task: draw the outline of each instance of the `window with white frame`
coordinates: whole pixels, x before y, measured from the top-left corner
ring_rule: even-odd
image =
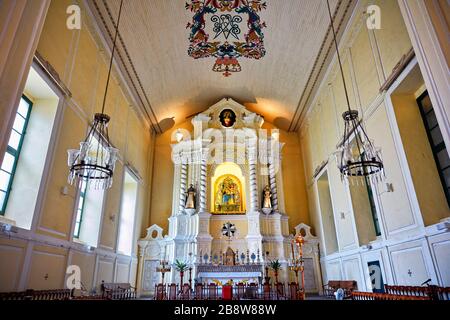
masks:
[[[97,247],[99,238],[102,217],[105,192],[103,189],[96,189],[87,182],[83,182],[79,188],[78,192],[78,196],[75,207],[74,213],[75,217],[74,221],[73,236],[74,240],[93,247]],[[90,142],[94,145],[89,149],[93,152],[99,148],[103,148],[102,144],[95,138]]]
[[[119,227],[118,246],[117,250],[121,253],[127,255],[131,255],[133,251],[134,229],[135,219],[136,213],[136,209],[138,190],[138,182],[136,178],[125,169],[121,206]]]
[[[43,75],[31,67],[26,82],[23,95],[18,105],[6,152],[0,156],[1,165],[0,176],[0,209],[1,221],[11,224],[23,229],[31,229],[35,213],[39,211],[42,200],[43,189],[48,175],[49,165],[54,146],[51,142],[56,135],[54,131],[60,99],[58,95],[46,81]]]
[[[33,102],[24,95],[20,98],[20,103],[16,115],[6,151],[1,164],[0,173],[0,214],[4,216],[11,191],[18,162],[25,135],[31,112]]]
[[[75,238],[79,238],[80,234],[81,226],[83,219],[83,217],[86,200],[87,187],[87,183],[83,181],[81,188],[80,187],[80,192],[77,209],[76,213],[76,217],[74,233],[73,234]]]

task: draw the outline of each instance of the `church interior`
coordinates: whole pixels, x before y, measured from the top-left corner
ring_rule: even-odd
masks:
[[[3,0],[0,9],[0,300],[343,300],[450,300],[450,4],[443,0]]]

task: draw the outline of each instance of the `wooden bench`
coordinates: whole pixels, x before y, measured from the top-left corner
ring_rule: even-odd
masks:
[[[357,282],[354,280],[329,280],[328,283],[323,286],[324,295],[329,297],[333,297],[334,299],[334,293],[341,287],[344,291],[344,299],[350,299],[351,297],[351,293],[355,290],[357,289]]]
[[[417,297],[428,297],[432,300],[450,300],[450,287],[440,287],[435,285],[425,286],[412,286],[390,285],[385,285],[385,292],[390,294],[406,296]]]
[[[426,296],[413,296],[401,295],[385,293],[379,293],[365,292],[353,291],[351,295],[352,300],[431,300],[430,297]]]
[[[204,285],[200,283],[197,283],[195,286],[195,300],[205,300],[204,287]]]
[[[11,300],[68,300],[74,297],[74,290],[66,289],[39,290],[34,290],[30,289],[25,291],[19,292],[14,292],[0,293],[0,301]]]
[[[127,300],[136,299],[136,291],[134,287],[133,287],[128,283],[104,283],[102,280],[101,288],[102,296],[114,300]]]
[[[102,296],[103,295],[94,295],[90,296],[76,296],[70,299],[73,300],[84,300],[89,301],[106,300],[111,300],[110,298]]]
[[[450,287],[437,287],[436,291],[438,299],[439,300],[450,300]]]

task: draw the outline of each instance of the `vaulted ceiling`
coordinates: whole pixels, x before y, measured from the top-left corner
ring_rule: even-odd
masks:
[[[125,79],[133,89],[133,95],[137,104],[157,132],[163,131],[167,119],[174,118],[175,123],[184,122],[189,116],[203,111],[222,98],[230,97],[263,116],[268,121],[286,130],[293,130],[297,128],[302,111],[323,71],[323,67],[331,57],[331,33],[326,0],[265,0],[268,9],[260,11],[261,20],[266,22],[267,27],[263,29],[266,54],[261,60],[240,58],[242,71],[226,78],[220,73],[211,71],[215,58],[192,59],[188,54],[190,30],[186,28],[187,23],[192,21],[193,13],[185,8],[185,0],[125,0],[119,30],[120,34],[118,52],[116,59]],[[120,4],[120,0],[88,0],[89,9],[101,31],[110,45],[114,34],[113,22],[117,19]],[[331,8],[336,20],[335,26],[342,32],[351,13],[354,0],[330,0]]]

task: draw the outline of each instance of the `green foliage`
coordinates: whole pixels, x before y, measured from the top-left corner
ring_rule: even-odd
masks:
[[[278,259],[276,260],[274,260],[270,261],[269,265],[271,269],[277,272],[278,271],[281,269],[281,265]]]
[[[187,264],[183,262],[182,262],[177,259],[175,262],[175,269],[179,272],[185,272],[188,268]]]

